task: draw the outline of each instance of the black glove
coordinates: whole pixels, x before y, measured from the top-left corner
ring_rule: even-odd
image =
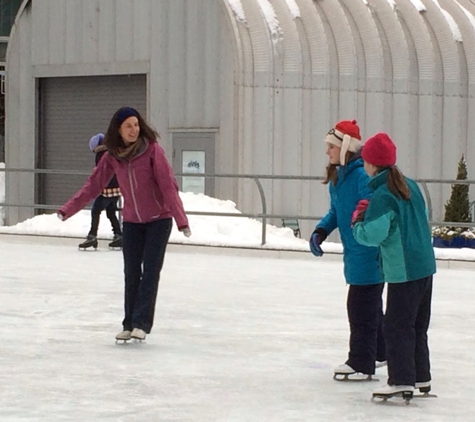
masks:
[[[318,257],[321,257],[324,253],[320,245],[327,238],[327,234],[326,230],[320,227],[319,227],[314,230],[314,231],[311,236],[309,241],[310,249],[313,254]]]

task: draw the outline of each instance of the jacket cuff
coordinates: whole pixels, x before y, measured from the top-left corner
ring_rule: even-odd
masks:
[[[317,227],[314,231],[313,233],[317,233],[319,236],[322,242],[327,238],[328,234],[326,230],[322,227]]]

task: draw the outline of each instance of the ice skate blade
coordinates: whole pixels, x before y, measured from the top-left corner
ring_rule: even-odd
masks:
[[[413,397],[413,392],[403,391],[392,394],[375,394],[374,392],[371,401],[378,404],[396,405],[397,406],[403,405],[405,406],[410,404]],[[397,398],[402,399],[402,401],[398,400],[388,400],[393,398]]]
[[[356,373],[347,374],[339,373],[335,373],[333,377],[334,381],[345,382],[367,382],[374,381],[379,382],[379,379],[375,378],[371,375],[360,374]]]
[[[428,393],[416,394],[415,395],[414,393],[413,398],[435,398],[439,397],[435,394],[430,393],[426,392]]]
[[[78,247],[78,250],[86,251],[90,250],[97,251],[97,247]]]
[[[405,407],[410,405],[412,407],[418,407],[418,405],[410,400],[391,400],[387,398],[377,397],[372,396],[371,401],[372,402],[379,405],[388,406]]]
[[[130,338],[132,339],[124,340],[120,340],[116,339],[115,342],[116,345],[125,346],[125,345],[142,344],[146,344],[146,342],[147,341],[134,338]]]

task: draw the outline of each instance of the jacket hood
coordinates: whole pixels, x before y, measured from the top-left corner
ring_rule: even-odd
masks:
[[[349,162],[344,166],[340,166],[338,169],[338,178],[343,180],[346,177],[356,169],[364,166],[363,160],[359,151],[349,160]]]

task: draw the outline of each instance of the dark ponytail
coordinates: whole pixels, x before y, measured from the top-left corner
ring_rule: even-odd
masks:
[[[398,198],[408,201],[410,200],[410,190],[402,173],[397,166],[392,166],[388,168],[386,167],[378,167],[378,173],[384,169],[388,169],[388,173],[387,182],[389,190]]]

